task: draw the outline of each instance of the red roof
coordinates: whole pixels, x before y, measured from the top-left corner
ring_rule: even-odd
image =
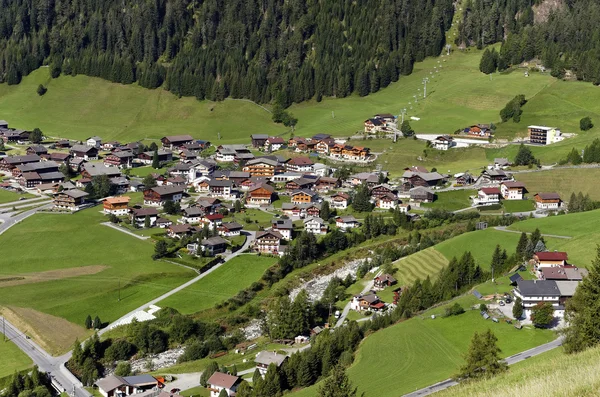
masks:
[[[501,184],[505,185],[508,188],[525,188],[525,184],[521,182],[515,181],[508,181]]]
[[[297,165],[311,165],[314,163],[307,157],[297,157],[290,159],[288,162],[288,164]]]
[[[536,252],[535,255],[540,261],[565,261],[569,258],[566,252]]]
[[[495,187],[492,187],[488,188],[482,188],[479,190],[487,195],[495,194],[499,194],[501,193],[499,189]]]
[[[223,219],[224,216],[221,214],[212,214],[210,215],[206,215],[204,218],[208,220],[214,220]]]
[[[377,309],[381,309],[385,307],[385,304],[382,302],[378,302],[380,303],[374,304],[369,305],[373,308]]]

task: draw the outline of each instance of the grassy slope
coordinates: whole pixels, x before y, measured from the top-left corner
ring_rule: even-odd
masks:
[[[27,307],[63,318],[80,325],[88,314],[97,315],[104,321],[111,321],[157,296],[188,280],[194,274],[190,270],[162,262],[155,262],[150,259],[153,249],[152,243],[135,239],[98,223],[104,219],[96,207],[73,215],[38,214],[25,220],[2,235],[3,259],[2,274],[7,275],[93,265],[101,265],[109,267],[97,274],[62,280],[0,288],[0,305]],[[122,299],[118,303],[119,285]]]
[[[185,314],[196,312],[213,307],[216,304],[229,298],[259,279],[267,268],[273,265],[278,260],[275,258],[252,255],[242,255],[235,258],[218,269],[200,281],[161,302],[161,305],[174,308]]]
[[[23,194],[9,191],[2,189],[0,189],[0,203],[7,203],[19,200],[22,197],[26,199],[30,198],[34,198],[35,196],[28,193]]]
[[[571,193],[578,193],[589,194],[593,200],[600,200],[600,189],[597,189],[595,182],[600,178],[600,169],[558,169],[549,171],[515,174],[517,180],[525,184],[531,196],[538,192],[558,192],[564,200],[569,201]]]
[[[454,190],[456,191],[441,192],[437,193],[437,197],[435,201],[431,203],[423,203],[421,206],[431,208],[439,208],[444,209],[450,211],[454,211],[465,208],[470,207],[471,203],[469,197],[477,194],[476,190]]]
[[[398,279],[399,285],[411,285],[418,277],[422,280],[429,276],[434,276],[439,273],[440,270],[448,264],[448,259],[433,247],[432,247],[396,261],[394,267],[398,269],[398,270],[395,276]]]
[[[32,360],[14,344],[11,342],[2,342],[0,345],[0,357],[3,357],[0,361],[0,379],[13,374],[16,371],[20,371],[26,369],[32,365]]]

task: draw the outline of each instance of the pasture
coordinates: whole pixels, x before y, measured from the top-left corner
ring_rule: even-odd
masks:
[[[393,264],[397,271],[395,275],[399,285],[410,285],[418,278],[423,280],[429,276],[433,278],[438,274],[440,270],[446,266],[449,262],[447,258],[433,247],[431,247],[424,250],[400,259]]]
[[[471,206],[470,196],[477,195],[477,192],[474,190],[454,190],[452,191],[442,192],[436,193],[436,200],[431,203],[422,203],[421,206],[428,208],[436,208],[443,209],[449,211],[455,211],[460,209],[467,208]]]
[[[31,359],[24,353],[13,343],[9,341],[0,343],[0,357],[3,357],[0,361],[0,379],[13,375],[16,370],[18,372],[31,367],[32,363]]]
[[[0,189],[0,204],[8,203],[12,202],[17,201],[21,198],[28,199],[37,197],[33,195],[28,193],[18,193],[10,191],[4,189]],[[16,206],[19,203],[15,203]]]
[[[277,262],[277,258],[247,254],[243,254],[229,261],[222,266],[199,281],[179,292],[169,297],[160,303],[161,306],[174,308],[184,314],[194,313],[203,310],[212,308],[218,303],[222,302],[234,296],[240,291],[248,287],[254,282],[258,281],[266,269],[273,265]]]
[[[596,168],[584,168],[580,169],[557,169],[553,170],[536,172],[515,174],[516,179],[526,185],[530,197],[539,192],[555,192],[559,194],[563,200],[568,201],[572,193],[578,194],[581,191],[584,195],[588,193],[592,200],[600,200],[600,189],[597,189],[595,182],[600,179],[600,169]]]

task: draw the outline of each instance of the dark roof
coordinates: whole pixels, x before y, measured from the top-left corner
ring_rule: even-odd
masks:
[[[132,211],[135,216],[147,216],[158,215],[158,210],[155,208],[141,208],[137,209],[133,209]]]
[[[543,200],[560,200],[560,197],[558,193],[551,192],[549,193],[538,193],[535,195],[539,197]]]
[[[252,134],[251,137],[254,140],[265,140],[269,138],[270,137],[266,134]]]
[[[92,146],[82,145],[73,145],[70,150],[72,152],[81,152],[86,153],[93,152],[97,152],[97,150],[96,148]]]
[[[166,136],[162,138],[165,139],[172,143],[185,142],[189,141],[193,141],[194,139],[192,136],[188,135],[177,135],[173,136]]]
[[[240,230],[244,227],[242,225],[236,222],[226,222],[228,223],[224,223],[220,226],[229,230]]]
[[[519,273],[515,273],[509,277],[509,280],[512,282],[510,283],[515,283],[524,279],[522,277]]]
[[[297,157],[293,158],[288,161],[288,164],[297,165],[313,165],[314,163],[307,157],[306,157],[300,156],[302,157]]]
[[[517,287],[520,293],[524,296],[535,296],[539,297],[546,296],[560,296],[560,292],[557,285],[555,281],[551,280],[521,280],[517,282]]]
[[[215,236],[217,237],[212,237],[205,239],[204,238],[201,242],[202,245],[206,245],[213,246],[226,244],[229,242],[228,241],[219,236]]]
[[[257,240],[263,237],[271,235],[279,239],[282,239],[283,237],[279,232],[275,231],[261,231],[263,232],[259,232],[256,234],[256,238]]]
[[[294,225],[291,219],[273,219],[271,223],[274,228],[279,229],[293,229]]]
[[[183,210],[186,216],[196,216],[203,215],[204,213],[204,212],[201,208],[197,207],[189,207]]]
[[[521,182],[515,181],[505,181],[507,182],[502,182],[502,186],[503,185],[509,188],[525,188],[525,184]]]
[[[231,389],[234,385],[240,381],[239,377],[219,372],[214,372],[207,382],[209,385],[221,387],[227,389]]]
[[[160,195],[167,195],[172,194],[183,193],[185,189],[181,186],[171,185],[165,186],[167,185],[161,185],[163,186],[158,186],[151,189],[152,190]]]
[[[297,190],[291,193],[291,196],[294,196],[301,193],[308,195],[311,197],[316,196],[317,194],[316,192],[306,189],[299,189],[301,190]]]

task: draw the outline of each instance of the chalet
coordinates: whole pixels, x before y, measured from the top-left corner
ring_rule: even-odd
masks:
[[[209,188],[209,193],[214,196],[225,198],[234,198],[235,196],[233,193],[233,182],[229,180],[217,180],[213,179],[208,182]]]
[[[223,215],[219,213],[214,213],[216,214],[206,214],[200,219],[200,223],[207,224],[209,229],[212,230],[217,229],[222,225],[224,216]]]
[[[512,163],[509,159],[505,158],[496,158],[494,159],[493,168],[497,169],[506,169],[512,165]]]
[[[554,316],[561,318],[564,316],[565,302],[573,296],[579,283],[578,281],[533,280],[521,280],[517,282],[517,286],[514,290],[514,295],[522,300],[523,308],[523,313],[525,318],[530,318],[533,308],[540,303],[550,303],[554,311]]]
[[[0,130],[0,136],[4,141],[5,142],[24,142],[28,140],[29,140],[30,131],[18,130]]]
[[[168,150],[157,150],[159,165],[162,166],[167,163],[172,161],[172,152]],[[154,156],[154,151],[148,151],[138,154],[138,162],[148,165],[152,165]]]
[[[200,208],[202,208],[205,213],[205,214],[214,213],[218,210],[221,205],[221,201],[217,198],[209,197],[199,197],[196,201],[196,206]]]
[[[246,196],[246,204],[252,206],[270,205],[272,201],[275,189],[271,186],[265,183],[263,183],[255,186],[249,190]]]
[[[216,236],[201,240],[202,251],[211,256],[213,256],[225,252],[227,248],[228,241],[219,236]]]
[[[442,135],[444,136],[438,136],[435,140],[431,141],[431,144],[434,149],[446,151],[456,145],[456,143],[453,138],[447,135]]]
[[[385,303],[383,303],[377,295],[372,293],[355,295],[352,299],[350,303],[350,307],[352,310],[359,311],[368,310],[373,311],[377,311],[381,310],[385,308]]]
[[[176,135],[174,136],[166,136],[161,139],[162,144],[163,148],[173,150],[185,144],[189,144],[194,142],[194,138],[189,135]]]
[[[375,186],[370,189],[370,193],[373,198],[377,198],[389,195],[390,194],[394,194],[395,192],[393,188],[390,185],[386,184],[380,184]]]
[[[315,190],[319,192],[327,192],[334,189],[341,187],[341,182],[338,178],[328,177],[320,177],[317,181],[315,185]]]
[[[0,159],[0,170],[5,171],[12,171],[16,167],[23,164],[34,163],[39,162],[41,159],[39,155],[33,154],[27,154],[29,155],[15,156],[6,156]]]
[[[129,151],[117,151],[119,152],[114,152],[107,155],[104,159],[104,165],[109,166],[116,166],[120,168],[131,168],[134,156],[133,152]]]
[[[286,203],[282,203],[282,205],[281,209],[284,215],[285,215],[289,217],[296,217],[300,218],[304,216],[305,216],[305,210],[304,205],[300,204]]]
[[[98,380],[94,383],[98,388],[99,393],[104,397],[125,397],[150,391],[154,389],[159,390],[157,389],[163,385],[156,379],[149,375],[141,375],[122,377],[113,374]]]
[[[257,176],[272,177],[276,174],[281,172],[282,168],[278,161],[273,159],[263,157],[259,157],[248,161],[246,163],[242,169],[242,171],[250,174],[250,176]]]
[[[40,156],[48,153],[48,151],[46,147],[42,145],[32,145],[26,148],[26,152],[29,156],[30,155],[34,154]]]
[[[194,224],[200,223],[200,221],[205,214],[205,213],[202,208],[196,207],[188,207],[183,210],[183,214],[181,220],[183,223],[187,223]]]
[[[51,172],[39,173],[34,171],[32,172],[26,172],[21,175],[18,180],[21,185],[26,188],[32,188],[40,184],[57,183],[64,181],[64,175],[60,172]]]
[[[180,225],[171,225],[167,228],[167,232],[168,236],[172,238],[176,238],[180,239],[185,236],[190,234],[192,231],[192,227],[188,224],[182,224]]]
[[[587,269],[580,269],[576,267],[570,266],[554,266],[552,267],[543,267],[538,269],[538,274],[540,279],[547,280],[554,280],[577,281],[582,281],[585,276],[589,275]]]
[[[221,235],[227,237],[231,237],[238,236],[240,235],[243,228],[244,227],[240,224],[236,222],[226,222],[228,223],[223,223],[217,228],[219,235]]]
[[[198,158],[198,155],[195,153],[191,151],[187,150],[182,150],[179,155],[181,163],[182,162],[183,162],[195,160]]]
[[[208,192],[210,188],[209,181],[210,183],[210,179],[202,179],[204,180],[197,181],[195,182],[196,190],[199,192]]]
[[[180,146],[181,150],[183,151],[187,151],[192,152],[197,154],[199,152],[203,150],[210,145],[210,142],[204,141],[200,141],[196,140],[196,141],[190,143],[186,143]]]
[[[323,155],[329,155],[331,147],[335,145],[335,141],[331,139],[327,140],[322,140],[318,142],[315,146],[315,150],[318,154]]]
[[[260,253],[267,254],[279,255],[280,247],[280,243],[283,237],[279,232],[271,230],[267,231],[257,232],[254,243],[255,250]]]
[[[252,134],[251,137],[252,148],[262,148],[265,146],[266,142],[269,138],[270,137],[266,134]]]
[[[297,204],[304,203],[311,203],[317,201],[318,197],[317,193],[313,191],[306,189],[301,189],[303,190],[298,190],[293,192],[291,195],[291,203]]]
[[[285,146],[285,141],[283,138],[279,137],[270,137],[265,141],[264,148],[265,152],[270,152],[277,151],[281,149]]]
[[[522,200],[524,196],[525,190],[526,192],[525,186],[522,182],[512,181],[507,181],[500,184],[500,188],[502,196],[505,200]]]
[[[286,183],[285,188],[286,192],[290,194],[297,190],[305,189],[309,190],[312,189],[317,181],[317,179],[303,177],[296,179],[292,180]]]
[[[534,253],[533,259],[535,262],[535,269],[537,270],[541,268],[548,267],[554,267],[563,266],[567,265],[568,256],[569,255],[565,252],[552,251],[554,252],[538,252]]]
[[[96,136],[94,136],[86,139],[86,144],[87,146],[97,148],[95,149],[100,149],[102,145],[102,141],[100,137]]]
[[[239,377],[216,371],[208,380],[207,383],[207,388],[210,393],[210,397],[220,397],[223,389],[225,392],[228,397],[232,397],[236,395],[237,388],[242,381],[243,380]]]
[[[102,144],[102,149],[104,150],[111,151],[114,149],[120,148],[122,146],[120,142],[116,141],[107,141]]]
[[[185,187],[186,185],[186,179],[180,176],[173,176],[168,178],[167,177],[166,184],[168,186],[181,186]]]
[[[0,129],[8,129],[9,127],[9,126],[8,122],[4,120],[0,120]]]
[[[379,184],[379,175],[376,173],[363,172],[356,174],[349,176],[351,186],[357,186],[365,182],[369,188],[370,188]]]
[[[478,124],[465,128],[463,132],[469,135],[479,137],[483,137],[487,138],[491,136],[493,132],[490,127],[489,125],[483,124]]]
[[[365,133],[372,134],[374,134],[378,132],[384,131],[387,129],[384,120],[375,118],[371,118],[364,121],[364,129]]]
[[[150,227],[155,226],[157,221],[159,217],[158,210],[155,208],[133,208],[130,212],[130,219],[132,224],[136,224],[139,227],[144,227],[145,225],[146,218],[148,218],[150,223]]]
[[[172,177],[181,177],[185,183],[191,183],[196,180],[196,171],[192,163],[177,163],[172,167],[168,168],[167,173]]]
[[[534,197],[535,204],[538,209],[551,210],[559,210],[562,204],[562,201],[560,197],[557,193],[551,192],[553,193],[537,193]]]
[[[302,216],[315,217],[320,217],[321,205],[320,203],[308,203],[306,204],[299,204],[301,205],[303,209]]]
[[[331,172],[330,168],[326,164],[320,163],[315,163],[313,166],[313,170],[312,174],[322,177],[327,177],[329,176]],[[341,185],[341,180],[340,183]]]
[[[291,219],[273,219],[271,222],[271,230],[275,231],[280,233],[283,239],[288,240],[288,241],[292,239],[294,226]]]
[[[83,158],[71,157],[69,160],[68,164],[72,171],[76,172],[80,172],[86,162]]]
[[[266,374],[269,366],[273,363],[277,368],[281,367],[288,357],[287,356],[268,351],[262,351],[257,354],[255,359],[256,367],[263,378]]]
[[[170,219],[159,217],[156,221],[156,226],[159,226],[157,227],[165,229],[167,228],[173,224],[173,223]]]
[[[70,148],[71,146],[71,142],[68,140],[59,140],[54,144],[56,148]]]
[[[337,209],[346,209],[348,206],[349,199],[349,195],[344,193],[336,193],[330,196],[330,204],[332,208]]]
[[[367,159],[370,155],[370,149],[365,147],[361,147],[341,144],[336,144],[330,148],[330,156],[334,158],[339,158],[356,161],[363,161]]]
[[[180,202],[183,196],[184,191],[183,187],[177,186],[159,186],[144,190],[144,204],[147,205],[161,206],[165,204],[166,201]]]
[[[89,194],[85,192],[77,189],[71,189],[69,190],[64,190],[55,194],[53,201],[54,207],[58,209],[66,209],[72,211],[77,211],[83,208],[85,202],[85,198]]]
[[[403,182],[407,184],[412,187],[420,186],[425,187],[432,187],[437,186],[443,183],[445,179],[442,175],[436,172],[430,172],[426,173],[407,171],[402,175]]]
[[[328,226],[321,217],[312,217],[304,220],[304,229],[306,232],[318,235],[322,235],[327,234]]]
[[[124,196],[119,196],[117,197],[108,197],[103,200],[103,212],[106,214],[112,214],[118,216],[128,215],[129,210],[128,205],[130,201],[130,197]]]
[[[398,197],[393,193],[388,193],[384,195],[380,195],[377,197],[375,197],[375,204],[376,208],[385,209],[389,210],[390,209],[396,209],[399,203]]]
[[[483,180],[485,184],[486,183],[499,182],[510,180],[511,178],[509,175],[502,170],[489,169],[483,171],[480,176],[479,179]]]
[[[409,190],[410,199],[411,201],[420,203],[425,202],[433,202],[435,198],[435,195],[433,191],[425,187],[421,186],[417,186]]]
[[[52,172],[58,172],[59,168],[58,164],[52,161],[42,161],[38,162],[23,164],[19,165],[12,169],[12,173],[13,177],[18,177],[25,173],[30,172],[36,172],[40,174]]]
[[[351,215],[347,216],[340,216],[335,219],[336,225],[339,228],[343,231],[347,230],[348,229],[356,228],[360,226],[360,223]]]
[[[110,166],[106,166],[102,164],[92,163],[85,163],[82,168],[81,175],[86,178],[92,178],[97,176],[106,175],[110,178],[117,177],[121,176],[121,172],[118,167]]]
[[[73,158],[86,160],[87,161],[98,160],[98,150],[96,147],[84,145],[75,145],[70,149],[70,153],[73,157]]]
[[[392,276],[390,274],[384,273],[374,278],[374,287],[379,289],[383,289],[387,287],[391,286],[397,283],[397,280]]]
[[[286,183],[293,180],[298,179],[302,177],[302,173],[292,172],[283,172],[285,173],[277,174],[270,178],[270,181],[274,183]]]
[[[295,157],[290,159],[286,164],[286,171],[292,172],[309,173],[313,171],[313,162],[307,157],[299,156],[301,157]]]
[[[501,192],[499,188],[493,187],[487,187],[479,189],[478,194],[474,199],[474,204],[479,205],[486,205],[499,204],[500,200]]]
[[[464,186],[472,184],[475,182],[475,178],[469,173],[458,173],[460,174],[455,174],[455,185],[460,186]]]
[[[196,176],[206,176],[208,175],[216,169],[216,163],[214,160],[210,159],[204,159],[193,162],[192,163],[196,172]]]
[[[52,161],[63,164],[68,165],[71,158],[71,155],[67,153],[54,152],[46,154],[43,158],[44,158],[48,161]]]
[[[249,149],[245,145],[237,144],[233,144],[231,145],[221,145],[217,147],[217,152],[215,158],[217,162],[233,162],[248,161],[254,158],[254,156]]]

